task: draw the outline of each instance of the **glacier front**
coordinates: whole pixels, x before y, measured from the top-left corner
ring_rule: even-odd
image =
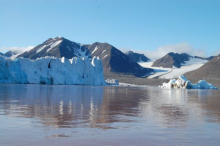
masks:
[[[103,69],[101,60],[95,56],[91,61],[87,58],[79,58],[75,57],[71,59],[61,58],[46,57],[37,59],[36,60],[32,60],[25,58],[17,58],[13,60],[0,56],[0,83],[6,83],[29,84],[54,84],[89,85],[106,85],[106,83],[103,74]]]

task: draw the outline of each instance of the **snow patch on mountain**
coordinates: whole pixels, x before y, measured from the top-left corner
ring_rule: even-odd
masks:
[[[92,56],[90,55],[91,54],[87,55],[87,51],[86,48],[83,52],[82,48],[82,44],[78,44],[79,46],[78,48],[73,42],[72,44],[74,45],[75,49],[77,52],[75,52],[77,56],[78,57],[82,57],[86,58]]]
[[[101,54],[105,53],[106,51],[107,50],[103,50]]]
[[[43,46],[36,50],[36,54],[37,53],[41,51],[45,48],[47,47],[47,45],[43,45]]]
[[[52,49],[58,45],[63,41],[61,40],[59,40],[50,45],[50,49],[49,47],[46,52],[48,52]]]
[[[94,50],[93,50],[91,54],[92,54],[97,51],[99,47],[96,46]]]
[[[108,55],[107,53],[102,59],[106,58]]]
[[[36,60],[32,60],[24,58],[17,58],[13,60],[0,56],[0,83],[8,83],[31,84],[66,84],[89,85],[106,85],[106,83],[103,74],[103,69],[101,59],[94,57],[91,64],[90,59],[86,58],[79,58],[75,57],[71,59],[61,58],[61,59],[50,57],[40,58]]]

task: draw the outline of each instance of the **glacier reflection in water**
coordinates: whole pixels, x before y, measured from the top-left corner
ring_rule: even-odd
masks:
[[[174,145],[180,144],[185,145],[216,145],[220,143],[220,91],[212,90],[169,90],[152,87],[105,87],[93,86],[45,85],[0,85],[0,137],[1,145],[62,145],[60,144],[74,145],[159,145],[163,144]]]

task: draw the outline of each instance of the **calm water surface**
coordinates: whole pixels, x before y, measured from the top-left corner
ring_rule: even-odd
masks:
[[[171,90],[159,89],[155,87],[105,87],[54,85],[0,85],[0,146],[23,146],[27,145],[36,146],[54,145],[53,146],[67,145],[127,145],[215,145],[220,145],[220,91],[202,90]]]

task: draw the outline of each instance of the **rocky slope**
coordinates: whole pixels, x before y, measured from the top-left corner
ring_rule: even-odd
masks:
[[[18,56],[18,57],[22,57],[32,59],[36,59],[42,57],[48,56],[60,58],[63,57],[70,59],[74,57],[90,57],[90,53],[88,49],[84,46],[78,43],[73,42],[62,37],[58,37],[54,38],[51,38],[47,40],[46,41],[30,50],[23,53]]]
[[[137,62],[147,62],[151,60],[148,58],[143,54],[136,53],[132,51],[129,51],[125,53],[132,61]]]
[[[129,74],[137,76],[143,76],[151,72],[153,70],[141,67],[139,64],[133,61],[126,55],[122,52],[113,46],[107,43],[99,43],[97,42],[90,45],[86,45],[90,52],[92,57],[97,56],[101,58],[103,63],[104,73],[107,78],[112,73],[125,74]]]
[[[186,73],[186,77],[190,78],[205,79],[220,79],[220,54],[208,62],[198,69],[190,72]]]
[[[171,68],[175,67],[180,68],[182,63],[184,63],[184,62],[189,60],[191,57],[191,56],[185,53],[181,54],[170,52],[172,53],[169,53],[163,57],[155,61],[152,65],[152,67],[158,67]]]

